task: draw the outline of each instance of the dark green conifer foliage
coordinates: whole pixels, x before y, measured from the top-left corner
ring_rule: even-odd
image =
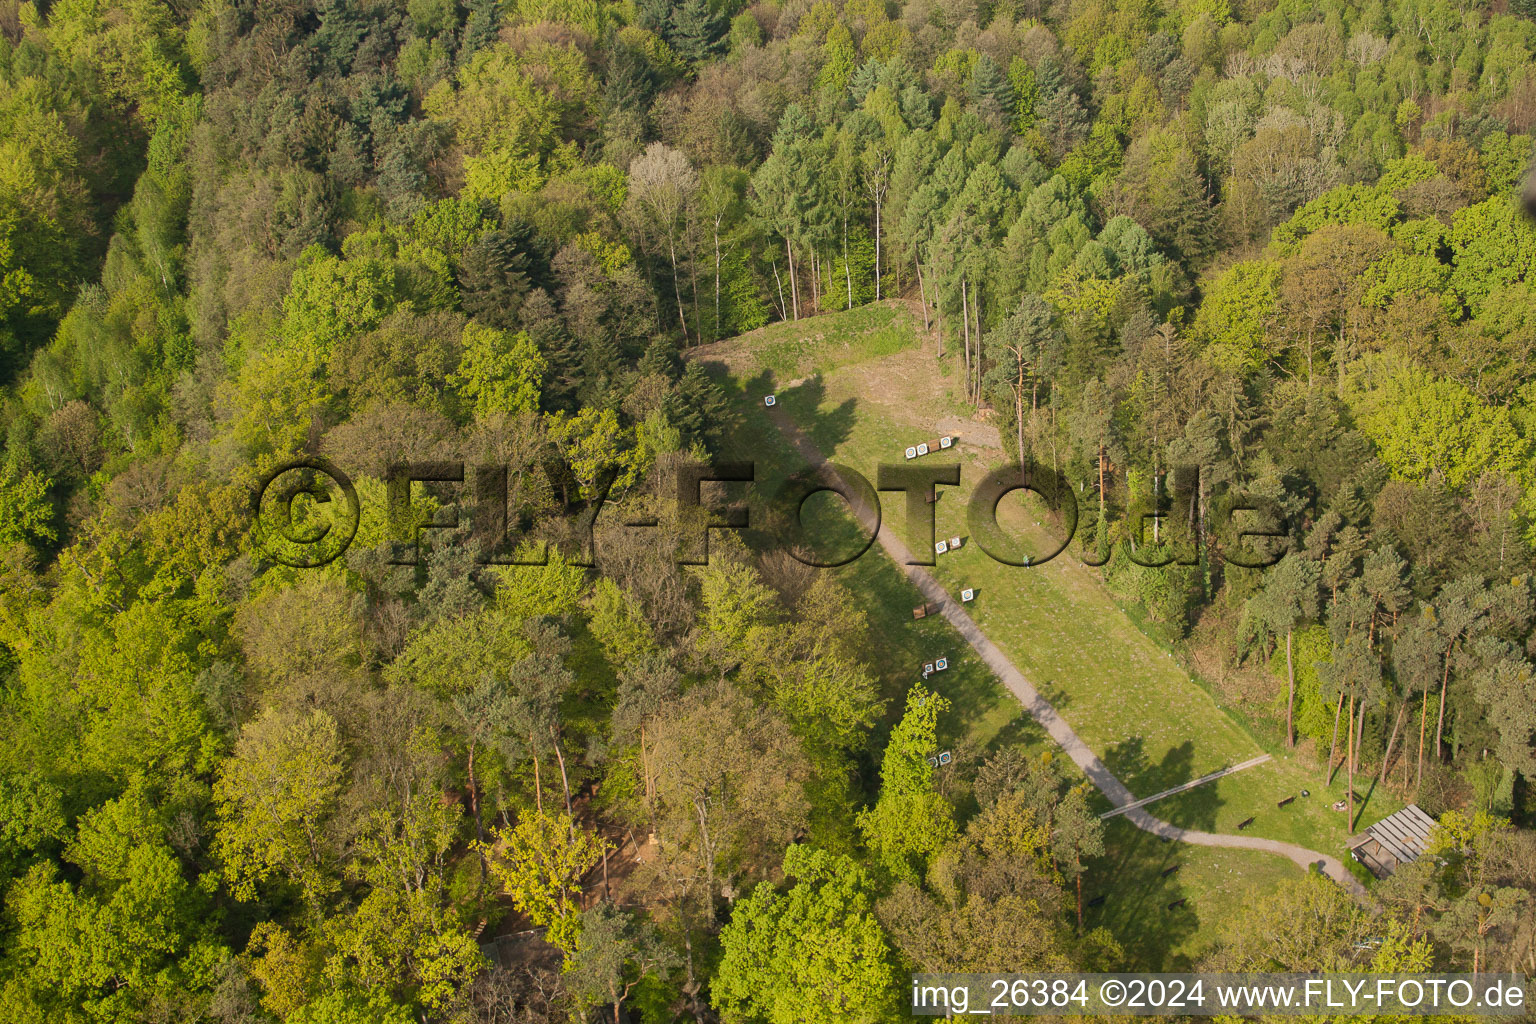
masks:
[[[712,10],[707,0],[686,0],[672,9],[669,22],[668,42],[681,58],[696,66],[723,52],[728,23],[721,13]]]

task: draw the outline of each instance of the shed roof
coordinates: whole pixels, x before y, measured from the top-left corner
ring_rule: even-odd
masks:
[[[1354,849],[1374,839],[1383,849],[1399,863],[1409,863],[1427,851],[1430,836],[1436,825],[1436,821],[1414,803],[1372,825],[1350,842],[1350,848]]]

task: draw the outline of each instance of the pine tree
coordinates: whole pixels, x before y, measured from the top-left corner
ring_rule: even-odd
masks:
[[[678,55],[693,65],[702,64],[723,52],[725,34],[728,24],[721,14],[712,10],[707,0],[685,0],[671,11],[667,41]]]
[[[549,410],[574,410],[576,406],[576,387],[581,378],[582,355],[578,344],[565,329],[554,301],[545,289],[535,289],[524,299],[520,320],[546,360],[547,368],[542,405]]]
[[[974,67],[969,93],[984,113],[995,116],[1007,124],[1012,119],[1014,107],[1013,87],[1003,69],[989,56],[982,54]]]
[[[680,364],[675,343],[667,336],[659,336],[652,340],[636,367],[642,375],[660,375],[675,381],[679,378]]]
[[[521,222],[514,222],[506,228],[488,233],[470,247],[461,264],[458,275],[464,311],[487,325],[508,329],[516,327],[519,309],[532,287],[546,285],[547,262],[532,228]]]
[[[458,53],[460,63],[467,62],[470,56],[483,47],[495,41],[500,17],[497,0],[475,0],[469,6],[469,14],[466,20]]]
[[[635,0],[636,26],[665,37],[669,27],[669,16],[672,6],[669,0]]]
[[[636,48],[615,40],[608,59],[603,103],[605,113],[628,110],[641,111],[648,109],[655,94],[657,83],[656,74],[645,54]]]
[[[849,89],[855,103],[862,104],[869,93],[878,85],[881,72],[881,65],[872,58],[867,60],[856,69],[849,81]]]
[[[691,362],[676,388],[666,401],[664,407],[668,420],[680,430],[686,443],[703,439],[713,445],[729,425],[729,405],[719,386],[710,378],[699,363]]]

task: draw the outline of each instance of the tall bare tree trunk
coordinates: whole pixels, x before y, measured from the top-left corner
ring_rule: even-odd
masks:
[[[1350,836],[1354,834],[1354,729],[1355,699],[1352,691],[1349,698],[1348,745],[1346,759],[1348,767],[1347,778],[1347,831]]]
[[[685,347],[688,342],[688,333],[683,303],[681,297],[675,252],[675,244],[669,235],[669,255],[671,266],[672,281],[674,285],[674,291],[680,322],[680,327],[683,333]]]
[[[1081,934],[1083,927],[1082,873],[1080,862],[1080,858],[1075,858],[1076,878],[1077,927],[1078,933]]]
[[[643,788],[648,811],[653,811],[654,795],[654,784],[652,774],[649,767],[649,759],[646,741],[646,731],[643,724],[640,728],[640,751],[644,781]]]
[[[574,818],[571,801],[567,771],[560,746],[559,738],[552,722],[550,728],[552,742],[560,769],[566,809],[569,817]]]
[[[1295,748],[1295,737],[1293,721],[1295,678],[1293,663],[1293,630],[1287,629],[1286,644],[1288,687],[1287,720],[1286,724],[1287,734],[1287,748]]]
[[[1329,755],[1325,773],[1326,784],[1331,784],[1334,768],[1334,760],[1336,753],[1337,737],[1344,699],[1344,694],[1341,689],[1337,703]]]
[[[1359,706],[1358,723],[1356,727],[1355,744],[1355,754],[1357,762],[1357,767],[1359,767],[1358,762],[1363,752],[1363,735],[1365,719],[1367,708],[1362,697]]]
[[[1419,736],[1415,789],[1416,793],[1422,782],[1422,772],[1427,720],[1427,698],[1428,694],[1427,687],[1422,691],[1421,712],[1421,724]]]
[[[483,893],[488,871],[487,855],[485,851],[486,835],[483,824],[479,795],[479,789],[474,766],[476,750],[476,744],[472,742],[468,743],[466,772],[473,816],[478,843],[478,872],[475,898],[478,905]]]
[[[975,404],[979,406],[981,399],[981,380],[983,363],[982,336],[979,301],[979,286],[972,284],[972,299],[970,305],[975,321],[975,340],[974,381],[973,392]]]
[[[539,758],[534,742],[534,732],[530,730],[529,748],[532,755],[535,780],[536,800],[536,808],[542,814],[542,801],[540,775]]]
[[[1442,686],[1440,693],[1437,723],[1436,741],[1434,751],[1437,763],[1442,758],[1443,730],[1449,671],[1449,660],[1455,647],[1454,641],[1446,652]]]
[[[793,319],[798,321],[800,314],[798,296],[798,285],[793,258],[792,247],[786,235],[786,248],[788,264],[788,273],[791,285],[791,300],[793,308]]]
[[[716,217],[713,228],[714,250],[714,322],[715,338],[719,338],[721,330],[720,303],[720,288],[722,257],[719,237],[720,217]]]
[[[964,357],[965,386],[967,400],[969,396],[969,389],[971,358],[970,333],[970,321],[968,309],[968,299],[965,279],[961,278]]]
[[[935,279],[935,300],[933,305],[938,342],[938,358],[944,358],[944,337],[942,311],[942,297],[939,282]]]
[[[1378,784],[1384,784],[1393,751],[1406,715],[1406,704],[1400,705],[1383,759],[1380,771],[1378,775]]]
[[[845,278],[847,290],[847,307],[850,311],[853,307],[853,299],[851,287],[851,270],[848,253],[847,242],[847,221],[845,216],[843,220],[843,255],[845,267]]]
[[[779,297],[779,307],[782,320],[789,320],[789,309],[785,299],[781,278],[777,270],[776,259],[771,261]]]
[[[1026,465],[1025,454],[1023,419],[1022,387],[1022,379],[1015,389],[1016,397],[1016,421],[1017,443],[1020,467]]]
[[[875,202],[875,265],[874,269],[876,301],[880,300],[882,296],[881,285],[881,226],[882,202],[877,198]],[[926,309],[925,311],[925,331],[926,329]]]
[[[924,325],[924,331],[926,332],[930,329],[930,325],[928,307],[924,282],[921,272],[921,266],[919,261],[914,260],[914,262],[920,287],[920,306],[922,310]],[[942,344],[942,338],[939,343]]]
[[[819,314],[821,310],[821,273],[819,253],[814,247],[811,252],[811,263],[810,267],[811,277],[811,292],[812,314]]]
[[[697,342],[703,343],[702,316],[698,293],[697,272],[697,260],[691,260],[689,265],[691,297],[695,315],[695,337]]]
[[[1105,467],[1105,448],[1102,442],[1098,445],[1098,471],[1099,493],[1099,521],[1102,528],[1106,517]]]

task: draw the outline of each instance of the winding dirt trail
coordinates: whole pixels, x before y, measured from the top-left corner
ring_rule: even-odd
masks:
[[[1068,755],[1123,816],[1140,829],[1165,838],[1203,846],[1253,850],[1285,856],[1305,870],[1317,868],[1357,897],[1366,897],[1365,889],[1338,858],[1284,842],[1256,837],[1203,832],[1181,828],[1153,816],[1080,737],[986,634],[965,610],[924,566],[908,564],[914,559],[909,548],[882,520],[876,536],[881,546],[918,589],[928,603],[936,606],[1038,723]],[[779,405],[766,410],[776,426],[810,466],[827,475],[836,477],[825,457]],[[853,511],[866,530],[876,521],[877,511],[854,503]]]

